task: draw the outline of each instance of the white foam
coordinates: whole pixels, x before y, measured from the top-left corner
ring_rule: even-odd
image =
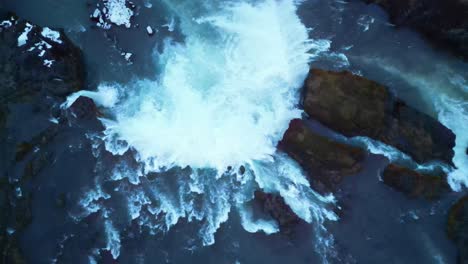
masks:
[[[163,25],[162,26],[162,27],[166,27],[169,32],[173,32],[175,28],[175,21],[174,17],[171,17],[170,21],[167,23]]]
[[[449,183],[454,190],[460,191],[463,186],[468,187],[468,155],[467,151],[468,147],[468,101],[459,100],[445,96],[441,96],[439,106],[439,118],[442,123],[451,129],[456,135],[456,145],[454,149],[455,154],[453,162],[457,168],[449,173]]]
[[[113,257],[113,259],[117,259],[119,257],[120,253],[121,244],[119,232],[117,231],[110,220],[106,220],[104,224],[105,231],[107,238],[107,244],[105,248],[103,249],[109,250],[111,254]]]
[[[300,218],[309,223],[314,222],[320,224],[327,220],[338,220],[337,215],[332,211],[326,208],[326,204],[333,204],[335,201],[333,195],[322,196],[315,192],[312,188],[297,164],[290,158],[284,154],[276,154],[273,165],[269,162],[256,162],[253,166],[253,170],[255,174],[255,180],[261,189],[269,193],[277,193],[282,196],[285,202]]]
[[[241,218],[241,223],[244,229],[248,232],[252,233],[256,233],[261,231],[265,233],[266,234],[272,234],[278,232],[279,230],[278,224],[272,219],[268,220],[262,219],[254,219],[252,211],[252,208],[244,206],[239,209],[239,213]]]
[[[63,108],[68,108],[81,96],[87,97],[93,99],[96,105],[109,108],[113,107],[117,103],[118,99],[118,92],[117,90],[119,86],[115,84],[100,84],[97,91],[81,90],[69,96],[65,102],[60,106]]]
[[[296,7],[293,0],[266,0],[254,5],[243,2],[231,3],[216,11],[210,10],[206,16],[193,19],[192,8],[178,12],[182,31],[187,35],[183,44],[167,42],[163,52],[155,57],[160,69],[157,80],[137,80],[125,86],[103,84],[96,92],[82,91],[70,96],[61,107],[69,107],[80,96],[88,96],[105,109],[106,117],[101,119],[106,129],[100,137],[107,151],[111,152],[119,162],[112,162],[112,175],[105,176],[101,181],[113,180],[118,187],[113,190],[128,198],[128,215],[132,222],[147,227],[153,232],[166,232],[184,218],[189,222],[198,222],[201,245],[212,245],[215,241],[215,233],[228,218],[231,210],[238,210],[253,199],[255,190],[261,188],[268,192],[279,194],[298,216],[324,230],[323,221],[336,220],[337,216],[326,207],[335,202],[332,196],[322,196],[314,192],[297,164],[286,156],[276,152],[276,146],[292,118],[300,117],[301,111],[296,108],[299,98],[299,90],[308,71],[308,62],[315,56],[319,56],[330,49],[330,40],[309,40],[307,30],[296,15]],[[270,234],[279,230],[273,221],[255,221],[239,210],[245,229],[251,232],[262,231]],[[131,148],[138,166],[129,166],[121,161],[129,158]],[[158,176],[150,181],[141,177],[151,171],[159,171]],[[115,208],[100,208],[112,219]],[[93,148],[96,158],[101,158],[97,142]],[[242,165],[246,168],[243,174],[237,173]],[[166,1],[176,9],[178,3]],[[115,200],[104,204],[111,207]]]
[[[306,30],[295,13],[295,7],[292,1],[273,1],[269,0],[255,5],[244,3],[229,5],[221,14],[198,19],[192,26],[206,35],[194,34],[186,36],[185,45],[169,44],[158,58],[163,70],[158,81],[140,80],[119,91],[125,99],[114,107],[115,120],[106,122],[106,139],[124,140],[139,153],[139,158],[154,170],[176,166],[198,168],[215,168],[223,171],[229,164],[234,166],[257,160],[269,160],[274,152],[276,144],[288,126],[289,120],[300,116],[301,111],[297,109],[298,91],[308,70],[309,50],[316,54],[327,50],[322,40],[315,42],[310,41]],[[113,141],[108,141],[106,146],[115,145]]]

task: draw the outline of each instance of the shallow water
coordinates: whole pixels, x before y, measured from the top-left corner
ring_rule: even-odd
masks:
[[[334,263],[454,263],[455,249],[444,233],[445,216],[448,206],[459,194],[455,193],[436,203],[409,200],[382,184],[378,177],[387,162],[382,156],[370,156],[365,171],[355,176],[350,176],[336,194],[337,204],[310,191],[303,191],[303,196],[294,196],[283,186],[292,180],[301,189],[302,174],[292,165],[263,145],[256,147],[249,145],[253,149],[238,149],[239,158],[215,164],[209,148],[209,136],[202,146],[186,144],[187,148],[155,166],[143,157],[152,155],[153,147],[167,149],[167,155],[175,154],[171,150],[177,139],[152,146],[149,153],[140,145],[137,158],[146,163],[145,171],[161,171],[161,167],[195,165],[211,168],[191,172],[177,168],[161,174],[153,182],[137,175],[143,171],[133,152],[118,158],[105,151],[100,136],[90,139],[84,134],[95,134],[98,124],[82,124],[73,126],[49,146],[56,154],[56,161],[38,176],[33,208],[34,221],[24,234],[22,244],[31,263],[49,263],[58,256],[59,263],[90,263],[100,249],[110,249],[103,263],[112,263],[112,252],[120,263],[266,263],[319,263],[327,261]],[[89,19],[96,2],[64,1],[36,1],[0,0],[0,6],[40,25],[63,27],[71,39],[83,49],[88,67],[88,89],[95,89],[100,83],[119,82],[121,87],[119,93],[139,93],[144,98],[118,105],[118,111],[111,107],[105,110],[109,119],[122,121],[123,128],[153,121],[154,109],[150,107],[149,119],[140,120],[141,113],[119,117],[118,113],[134,111],[133,104],[143,104],[149,94],[157,98],[163,88],[174,102],[194,103],[173,90],[179,84],[160,83],[159,76],[166,74],[178,80],[193,73],[187,71],[174,75],[170,70],[192,66],[178,61],[180,53],[196,60],[191,54],[199,51],[197,45],[214,45],[217,52],[201,53],[199,61],[207,57],[216,60],[215,70],[223,67],[225,54],[233,54],[243,63],[241,55],[256,56],[242,45],[251,46],[271,36],[259,37],[236,46],[218,46],[231,43],[222,38],[210,40],[213,28],[200,26],[191,19],[219,13],[225,5],[208,1],[153,1],[150,9],[138,0],[131,29],[114,26],[109,30],[98,29]],[[309,33],[316,54],[310,59],[313,66],[338,70],[350,70],[388,86],[409,104],[439,119],[457,134],[457,155],[455,163],[460,169],[453,174],[452,188],[459,189],[466,178],[468,159],[464,154],[468,141],[462,122],[451,122],[466,119],[468,95],[467,89],[468,65],[439,50],[435,50],[416,33],[389,25],[385,12],[374,6],[367,6],[358,1],[342,1],[308,0],[298,6],[299,17]],[[311,224],[300,224],[294,236],[245,232],[250,229],[276,230],[270,222],[241,221],[251,193],[259,186],[286,196],[304,219],[310,218]],[[256,21],[263,27],[277,19],[283,24],[293,22],[295,28],[302,28],[294,21],[294,15],[285,11],[275,17],[261,16],[275,13],[266,5],[253,21],[241,14],[250,11],[255,15],[255,9],[245,9],[231,20],[217,22],[236,33],[226,36],[249,40],[249,27],[255,27]],[[272,147],[282,134],[289,118],[295,117],[293,95],[290,104],[285,106],[281,113],[291,111],[284,120],[270,119],[280,113],[256,108],[260,121],[263,113],[271,128],[268,139]],[[267,49],[259,57],[259,68],[249,65],[235,64],[236,75],[244,73],[246,82],[258,81],[261,76],[247,76],[250,72],[259,73],[258,69],[280,61],[271,59]],[[215,79],[227,84],[240,85],[225,77],[234,71],[210,72],[212,63],[194,68],[208,75],[186,80],[189,84]],[[237,102],[247,106],[259,103],[244,95],[255,94],[259,98],[271,98],[271,106],[285,98],[247,89],[238,94],[239,90],[231,89],[230,97],[240,98]],[[248,174],[242,178],[219,177],[221,167],[246,165],[255,175]],[[221,137],[233,130],[232,139],[239,139],[239,133],[253,133],[256,123],[243,131],[234,130],[239,123],[247,123],[244,119],[230,119],[232,126],[221,127]],[[66,193],[70,202],[64,212],[50,205],[59,193]],[[165,132],[180,137],[187,124],[196,124],[183,115],[179,126]],[[286,74],[279,81],[290,85],[287,90],[298,89],[297,78]],[[338,221],[325,221],[327,209],[341,207]],[[48,116],[35,116],[27,125],[46,127]],[[274,53],[300,36],[292,36],[292,40],[275,39]],[[128,141],[141,136],[132,129],[118,134]],[[31,137],[29,130],[18,126],[18,139]],[[184,45],[164,47],[167,36]],[[154,36],[148,36],[145,29],[148,24],[158,30]],[[234,152],[225,152],[229,146],[220,145],[220,155],[232,156]],[[174,32],[162,26],[174,19],[176,26]],[[17,109],[19,115],[32,115],[27,107]],[[273,156],[273,163],[257,156],[265,153]],[[263,129],[251,137],[256,142],[265,133]],[[466,103],[453,109],[454,102],[445,103],[451,99]],[[166,56],[175,60],[173,69],[167,66]],[[316,123],[313,128],[329,135],[328,131]],[[211,119],[212,115],[201,110],[197,115]],[[126,61],[121,52],[132,53],[131,61]],[[318,217],[308,216],[308,212],[321,212]],[[269,77],[282,72],[271,71],[265,75]],[[199,90],[184,89],[184,95]],[[197,137],[206,136],[206,130],[201,130]],[[222,89],[227,86],[212,85],[213,89]],[[207,102],[200,99],[198,110]],[[326,244],[331,235],[335,243]],[[168,125],[160,118],[159,126]],[[166,217],[154,216],[164,211]],[[256,37],[261,31],[251,30]],[[194,95],[206,99],[206,94]],[[323,221],[328,231],[321,229]],[[293,74],[298,74],[297,69],[292,67]],[[287,168],[287,175],[279,174]]]

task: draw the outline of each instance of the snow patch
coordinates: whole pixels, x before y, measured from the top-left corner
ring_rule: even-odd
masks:
[[[42,36],[54,42],[61,44],[63,43],[61,39],[60,41],[60,33],[57,31],[51,30],[50,28],[46,27],[44,27],[41,33]]]
[[[29,32],[33,29],[33,25],[26,23],[26,26],[23,32],[18,38],[18,47],[20,47],[26,44],[27,40],[28,40],[28,36]]]

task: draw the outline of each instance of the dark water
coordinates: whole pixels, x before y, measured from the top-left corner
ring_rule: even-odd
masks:
[[[313,29],[310,33],[312,39],[324,38],[332,40],[331,50],[347,55],[348,63],[333,56],[324,57],[314,62],[313,66],[338,70],[347,69],[387,85],[409,104],[437,118],[437,110],[432,102],[432,96],[436,93],[448,94],[467,100],[468,94],[461,88],[450,84],[446,79],[446,73],[456,73],[468,80],[468,65],[439,50],[435,50],[416,33],[405,29],[397,29],[388,23],[386,14],[377,7],[365,5],[359,1],[342,2],[336,1],[308,0],[301,5],[298,12],[304,24]],[[357,175],[348,177],[335,195],[341,208],[338,222],[328,222],[326,226],[335,239],[334,249],[329,250],[337,255],[328,258],[331,263],[455,263],[456,250],[445,234],[445,221],[448,208],[462,194],[453,193],[436,202],[410,200],[386,186],[379,180],[379,175],[388,162],[383,156],[371,155],[366,160],[365,170]],[[94,185],[99,173],[91,144],[85,134],[98,130],[99,124],[75,124],[64,131],[46,147],[55,154],[53,163],[42,170],[35,180],[36,188],[33,195],[33,221],[23,234],[21,244],[29,263],[50,263],[57,258],[59,263],[91,263],[89,256],[97,249],[106,247],[105,225],[101,218],[91,216],[79,221],[73,220],[77,202],[88,187]],[[68,0],[56,1],[0,0],[0,7],[42,26],[63,27],[69,36],[84,52],[88,70],[87,88],[93,89],[102,81],[127,82],[136,77],[153,77],[158,70],[152,58],[152,53],[161,49],[165,37],[183,40],[181,32],[171,32],[161,26],[170,20],[167,7],[154,0],[152,8],[145,8],[143,2],[135,1],[138,15],[133,18],[131,30],[115,26],[106,31],[96,27],[89,18],[95,6],[95,2]],[[304,224],[298,226],[293,235],[249,233],[242,228],[238,215],[233,210],[228,221],[221,225],[215,236],[216,244],[206,247],[201,246],[195,235],[199,227],[197,223],[180,222],[166,233],[149,234],[136,225],[128,225],[128,216],[125,212],[113,220],[120,233],[121,247],[118,262],[108,253],[104,254],[102,263],[320,263],[324,261],[314,250],[315,240],[312,226]],[[49,115],[38,113],[27,106],[18,105],[8,123],[18,142],[32,138],[31,127],[37,132],[47,128]],[[428,81],[441,83],[436,87],[415,87],[413,80],[421,80],[426,76],[433,76]],[[67,196],[67,209],[56,208],[56,201],[61,193]],[[127,202],[123,197],[112,200],[114,208],[125,207]],[[153,36],[148,36],[145,29],[148,24],[160,31]],[[120,187],[110,181],[101,186],[108,191]],[[122,57],[121,52],[133,53],[131,65]],[[330,133],[318,124],[312,124],[314,129],[325,134]],[[29,117],[20,126],[14,122],[25,116]],[[166,175],[168,186],[178,183]]]

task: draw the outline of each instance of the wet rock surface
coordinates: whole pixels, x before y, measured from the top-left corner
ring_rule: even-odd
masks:
[[[100,115],[98,110],[93,100],[87,97],[80,96],[70,107],[68,111],[68,113],[72,115],[73,118],[80,119],[84,119],[86,120],[93,119]]]
[[[285,152],[299,163],[307,173],[313,186],[323,191],[327,191],[335,189],[342,180],[344,176],[354,174],[360,171],[362,167],[361,163],[365,157],[365,152],[361,149],[336,142],[326,137],[317,134],[307,127],[303,121],[299,119],[292,120],[290,125],[278,147]]]
[[[0,32],[0,143],[2,147],[0,155],[0,205],[1,209],[0,226],[0,241],[1,263],[26,263],[19,242],[23,230],[28,227],[34,217],[32,208],[33,190],[37,188],[34,181],[36,176],[47,165],[53,162],[53,153],[48,145],[55,138],[59,131],[59,127],[54,121],[43,130],[38,128],[31,131],[32,138],[26,140],[16,135],[9,122],[21,122],[15,126],[27,126],[33,117],[16,113],[16,105],[32,104],[33,113],[47,112],[48,115],[54,108],[58,117],[60,111],[57,106],[61,99],[73,92],[83,88],[85,76],[83,59],[80,50],[60,31],[39,27],[10,14],[1,19]],[[9,121],[11,114],[15,114],[15,120]],[[16,120],[17,115],[21,116],[22,120]]]
[[[273,194],[265,193],[260,191],[256,191],[254,199],[259,203],[261,208],[263,212],[269,215],[276,220],[280,228],[283,233],[291,233],[293,227],[302,221],[292,210],[285,202],[281,196]]]
[[[353,74],[349,72],[337,72],[315,69],[311,69],[305,84],[304,99],[304,109],[309,116],[336,131],[348,137],[359,136],[366,136],[392,146],[409,155],[418,163],[423,163],[440,160],[452,165],[452,159],[454,155],[453,148],[455,144],[455,136],[453,132],[429,116],[416,110],[391,94],[387,88],[375,82]]]
[[[463,197],[451,207],[448,215],[447,228],[447,233],[450,239],[454,241],[458,248],[459,252],[458,259],[458,263],[463,264],[468,263],[468,195]]]
[[[383,173],[383,182],[394,189],[403,193],[409,197],[414,198],[419,198],[434,199],[439,198],[450,191],[450,188],[446,181],[446,177],[437,176],[422,174],[407,168],[402,167],[394,164],[390,164],[385,169]]]
[[[386,10],[389,14],[391,21],[398,26],[408,26],[422,33],[429,39],[438,45],[446,47],[454,53],[465,59],[468,59],[468,2],[464,0],[447,0],[443,1],[435,0],[410,1],[402,0],[365,0],[365,2],[377,4]]]
[[[37,26],[13,16],[8,16],[3,20],[10,21],[11,26],[5,27],[0,27],[0,63],[2,66],[0,69],[0,80],[1,84],[0,92],[2,103],[6,101],[16,101],[27,98],[32,99],[33,95],[52,96],[64,96],[78,90],[83,89],[85,76],[84,69],[84,63],[80,49],[73,45],[63,32],[49,29],[60,36],[56,39],[49,37],[45,37],[44,28]]]

